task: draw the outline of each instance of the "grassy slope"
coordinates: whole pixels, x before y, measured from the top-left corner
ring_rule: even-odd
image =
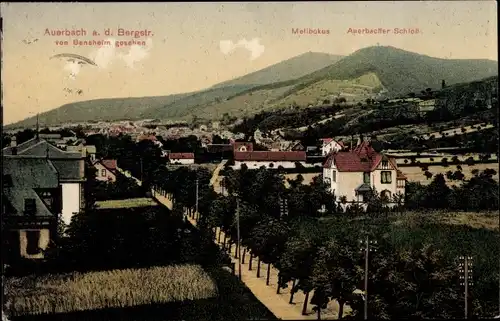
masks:
[[[257,91],[278,89],[283,98],[292,95],[298,96],[301,90],[320,92],[320,97],[312,97],[306,103],[320,99],[325,92],[319,87],[337,85],[339,80],[351,80],[367,75],[376,75],[383,87],[387,89],[390,95],[404,95],[410,92],[418,92],[428,87],[439,88],[443,79],[448,85],[463,82],[468,82],[491,76],[497,75],[498,61],[472,59],[454,60],[435,58],[391,47],[378,47],[364,48],[326,67],[296,79],[289,78],[300,73],[301,67],[291,68],[286,61],[249,75],[225,83],[242,85],[209,89],[193,93],[158,97],[107,99],[79,102],[65,105],[59,108],[40,115],[40,122],[47,125],[69,122],[96,120],[138,119],[142,118],[185,119],[194,114],[206,118],[218,117],[221,111],[238,114],[238,109],[245,108],[241,104],[227,105],[219,108],[217,105],[223,104],[225,99],[249,94]],[[312,54],[314,58],[307,59],[311,53],[293,58],[297,62],[308,61],[308,70],[317,67],[326,62],[324,56]],[[19,126],[34,126],[35,117],[15,124]],[[277,75],[275,79],[285,81],[270,83],[273,73]],[[250,103],[248,109],[253,110],[260,102]],[[366,95],[362,88],[358,87],[359,95]],[[249,83],[253,81],[263,81],[265,84]],[[287,104],[276,102],[277,107]],[[205,106],[210,106],[206,112]],[[275,95],[269,91],[270,96]],[[221,101],[215,103],[217,98]],[[356,87],[351,84],[351,89]]]
[[[335,55],[324,53],[308,52],[273,65],[260,70],[238,78],[215,85],[214,87],[219,87],[233,85],[245,85],[258,84],[262,85],[292,80],[306,75],[310,73],[321,69],[334,63],[342,58],[342,56]]]
[[[322,79],[349,79],[358,77],[369,72],[374,72],[392,95],[404,95],[413,91],[419,91],[429,87],[435,89],[440,88],[443,79],[449,84],[473,81],[498,74],[498,62],[484,59],[441,59],[415,53],[392,47],[375,46],[361,49],[332,65],[297,80],[302,83],[315,82]]]
[[[82,122],[90,120],[96,120],[109,121],[123,119],[157,118],[164,119],[185,119],[197,111],[202,110],[199,116],[203,116],[204,112],[202,106],[209,105],[218,98],[221,100],[257,86],[273,82],[294,79],[320,69],[340,59],[342,57],[323,53],[306,53],[242,77],[219,84],[205,90],[189,93],[165,96],[130,98],[100,99],[67,104],[56,109],[40,115],[40,122],[46,126],[69,122]],[[36,117],[32,117],[7,127],[17,127],[34,126],[36,122]]]

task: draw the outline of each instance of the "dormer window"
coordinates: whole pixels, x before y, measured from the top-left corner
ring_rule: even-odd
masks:
[[[35,215],[36,213],[36,203],[35,199],[31,198],[29,198],[24,200],[24,213],[28,215]]]

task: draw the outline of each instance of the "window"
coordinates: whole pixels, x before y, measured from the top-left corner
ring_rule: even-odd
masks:
[[[43,200],[48,207],[51,208],[53,201],[51,193],[47,191],[44,191],[40,193],[40,195]]]
[[[363,183],[368,184],[370,184],[370,174],[369,172],[365,172],[363,175]]]
[[[24,210],[25,214],[34,215],[36,212],[36,204],[35,199],[29,198],[31,199],[25,199],[24,206]]]
[[[3,188],[7,188],[12,187],[12,178],[10,174],[6,174],[4,175],[3,176]]]
[[[397,186],[398,188],[402,188],[405,187],[405,180],[399,179],[397,181]]]
[[[382,163],[382,168],[388,168],[388,161],[387,160],[383,160]]]
[[[390,184],[392,181],[391,172],[389,171],[382,171],[381,174],[381,183],[384,184]]]
[[[26,231],[26,236],[27,242],[26,251],[28,255],[35,255],[40,253],[39,243],[40,235],[40,231],[36,230],[34,231]]]
[[[337,173],[334,169],[332,172],[332,181],[335,182],[336,182],[336,173]]]
[[[106,176],[106,169],[102,169],[101,172],[101,176]]]

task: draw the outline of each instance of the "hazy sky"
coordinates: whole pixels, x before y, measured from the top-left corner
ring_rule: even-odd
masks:
[[[202,3],[22,3],[0,4],[3,18],[2,77],[4,125],[71,102],[99,98],[152,96],[194,91],[252,72],[308,51],[347,55],[358,49],[379,43],[440,58],[480,58],[497,60],[497,10],[495,1],[454,1],[414,2],[368,2]],[[129,30],[150,30],[152,35],[135,39],[147,42],[145,46],[115,48],[115,44],[102,48],[98,46],[72,46],[72,40],[133,40],[131,36],[117,37],[118,28]],[[347,33],[348,28],[419,28],[421,33],[413,35],[396,35],[392,33],[384,35],[355,35]],[[58,53],[74,53],[94,59],[98,66],[72,64],[60,59],[48,59]],[[87,29],[87,37],[45,35],[46,30],[66,29]],[[292,33],[292,28],[311,28],[329,30],[328,35],[300,35]],[[115,33],[112,37],[106,37],[103,32],[108,27]],[[55,40],[70,41],[68,46],[57,46]],[[99,32],[99,36],[92,36],[92,30]]]

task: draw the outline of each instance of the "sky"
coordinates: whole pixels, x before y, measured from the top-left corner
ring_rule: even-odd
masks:
[[[454,59],[486,59],[497,60],[497,10],[495,1],[327,2],[274,2],[147,3],[0,3],[3,22],[2,47],[2,90],[3,124],[9,124],[72,102],[103,98],[155,96],[195,91],[247,74],[309,51],[348,55],[361,48],[376,45],[391,46],[435,57]],[[78,60],[69,61],[65,58],[49,58],[60,53],[78,54],[93,60],[96,65],[78,64]],[[392,29],[388,34],[352,34],[348,29],[381,28]],[[86,30],[87,36],[50,35],[54,30]],[[293,34],[295,28],[328,30],[328,34]],[[109,41],[107,45],[73,45],[75,39],[82,41]],[[418,28],[418,34],[394,34],[394,28]],[[148,31],[136,38],[130,35],[118,35],[118,28],[130,31]],[[117,46],[116,41],[126,42],[124,46]],[[108,28],[112,35],[104,34]]]

